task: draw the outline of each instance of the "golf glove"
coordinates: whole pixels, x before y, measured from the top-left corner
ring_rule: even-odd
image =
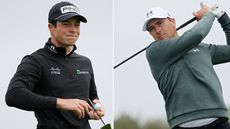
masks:
[[[209,4],[208,6],[210,7],[210,11],[214,14],[217,19],[218,19],[226,12],[224,10],[219,7],[218,6],[216,3],[214,4]]]

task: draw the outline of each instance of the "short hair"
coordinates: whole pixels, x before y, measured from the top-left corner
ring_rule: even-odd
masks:
[[[57,21],[55,20],[48,22],[50,23],[56,27],[57,23]]]

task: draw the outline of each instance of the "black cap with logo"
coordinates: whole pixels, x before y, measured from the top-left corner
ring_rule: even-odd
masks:
[[[80,21],[86,23],[87,21],[87,20],[84,16],[80,15],[79,9],[73,4],[69,2],[62,2],[55,4],[50,10],[48,20],[49,22],[56,21],[64,21],[74,17],[76,17],[80,19]]]

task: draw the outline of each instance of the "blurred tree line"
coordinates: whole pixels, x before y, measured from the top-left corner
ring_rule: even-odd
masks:
[[[121,116],[116,119],[115,118],[114,125],[114,129],[170,129],[166,120],[167,119],[162,120],[158,119],[154,119],[150,120],[147,121],[143,124],[140,123],[139,119],[129,116],[131,115],[126,114],[122,114]],[[230,119],[230,107],[228,111],[229,117]],[[230,123],[230,120],[229,121]]]
[[[157,119],[149,120],[143,124],[140,123],[139,119],[129,116],[131,115],[126,114],[122,114],[119,118],[115,119],[114,125],[114,129],[170,129],[166,121],[167,120],[163,120]]]

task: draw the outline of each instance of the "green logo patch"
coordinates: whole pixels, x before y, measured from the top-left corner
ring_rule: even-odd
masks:
[[[85,74],[89,74],[89,72],[87,71],[82,71],[78,69],[76,69],[75,73],[78,75]]]

